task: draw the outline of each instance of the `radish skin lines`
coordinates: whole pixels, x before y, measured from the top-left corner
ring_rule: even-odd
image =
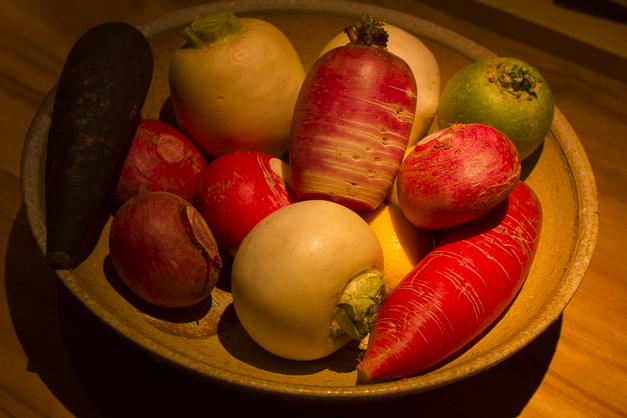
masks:
[[[290,137],[290,165],[295,190],[300,200],[320,199],[333,201],[359,212],[370,212],[381,204],[397,176],[406,149],[413,124],[417,98],[415,78],[406,62],[381,48],[351,43],[345,46],[333,49],[319,58],[306,76],[295,106]]]

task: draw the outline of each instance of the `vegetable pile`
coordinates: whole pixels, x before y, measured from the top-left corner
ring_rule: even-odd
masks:
[[[48,221],[48,260],[57,267],[68,268],[89,218],[108,195],[116,206],[110,229],[109,246],[112,263],[123,282],[141,299],[164,308],[187,308],[207,298],[218,283],[224,260],[233,261],[230,282],[234,309],[244,329],[258,345],[277,356],[300,361],[324,358],[356,339],[365,350],[356,372],[364,382],[407,377],[441,364],[496,322],[515,299],[528,274],[538,246],[542,224],[542,207],[536,195],[520,178],[522,160],[538,149],[551,124],[553,104],[547,83],[532,66],[515,59],[500,58],[467,66],[452,79],[440,97],[439,72],[434,56],[417,38],[368,14],[328,43],[306,75],[290,39],[270,23],[226,13],[202,14],[181,32],[185,43],[172,54],[169,82],[178,128],[156,120],[141,120],[139,115],[152,73],[152,56],[146,40],[133,28],[113,23],[95,29],[80,40],[65,65],[53,114],[46,170]],[[386,278],[386,254],[411,264],[398,269],[400,277]],[[87,98],[107,98],[97,113]],[[383,227],[395,233],[393,242],[380,235]],[[438,118],[438,131],[426,134],[434,116]],[[68,80],[85,78],[83,91]],[[130,54],[134,56],[117,61],[114,54]]]

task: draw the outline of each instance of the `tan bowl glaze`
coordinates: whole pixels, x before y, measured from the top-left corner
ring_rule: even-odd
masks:
[[[458,357],[427,373],[403,380],[373,384],[359,384],[355,370],[360,351],[353,343],[324,359],[308,362],[296,362],[278,358],[264,351],[249,338],[238,321],[231,304],[228,267],[224,269],[220,284],[206,301],[188,309],[167,310],[148,305],[137,298],[124,286],[112,267],[108,249],[108,234],[113,208],[106,202],[86,237],[75,269],[57,271],[59,278],[96,316],[135,344],[175,366],[231,388],[274,397],[319,401],[354,401],[390,398],[425,391],[457,381],[492,367],[527,345],[557,319],[577,290],[589,265],[596,243],[598,228],[597,191],[589,162],[576,135],[562,114],[557,109],[553,126],[542,147],[523,163],[523,178],[539,196],[544,209],[544,226],[538,252],[527,281],[512,306],[499,322]],[[240,16],[252,16],[265,19],[276,25],[291,39],[306,68],[312,64],[328,40],[348,25],[358,21],[363,12],[379,16],[419,37],[433,52],[440,67],[443,87],[453,74],[472,61],[495,56],[490,51],[452,32],[417,18],[382,8],[348,2],[274,0],[222,2],[184,10],[144,24],[140,28],[151,41],[155,57],[155,72],[143,116],[166,119],[170,114],[167,75],[171,54],[182,42],[179,30],[200,12],[234,11]],[[46,237],[43,179],[46,145],[55,89],[53,88],[35,115],[24,145],[22,161],[22,192],[30,226],[43,253]]]

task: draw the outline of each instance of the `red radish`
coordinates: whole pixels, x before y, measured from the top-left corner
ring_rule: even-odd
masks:
[[[199,150],[188,138],[175,128],[161,121],[152,119],[143,119],[139,125],[125,160],[117,185],[111,197],[118,206],[141,193],[152,191],[166,191],[180,196],[191,203],[194,197],[196,186],[206,162]]]
[[[301,200],[321,199],[333,201],[359,212],[369,212],[378,207],[387,194],[398,173],[413,125],[416,102],[416,84],[412,71],[406,62],[386,50],[387,36],[381,21],[365,16],[365,23],[346,29],[351,42],[345,46],[332,49],[320,57],[309,71],[301,88],[295,107],[290,136],[290,166],[296,193]]]
[[[458,226],[425,258],[407,275],[385,300],[371,330],[368,346],[363,359],[357,368],[359,377],[364,381],[404,377],[418,373],[440,362],[466,345],[488,327],[508,306],[517,294],[528,274],[538,246],[542,223],[542,210],[537,195],[524,183],[520,181],[508,198],[497,206],[479,221]]]
[[[284,161],[266,154],[250,151],[237,151],[218,158],[209,164],[204,170],[198,183],[195,199],[196,206],[207,222],[216,239],[221,250],[234,256],[244,238],[257,223],[274,211],[297,201],[291,183],[289,167]]]
[[[179,196],[166,192],[147,192],[134,197],[119,208],[112,221],[109,239],[111,261],[120,277],[133,292],[146,301],[163,307],[172,308],[190,306],[201,301],[209,295],[217,283],[221,268],[221,260],[216,242],[201,215],[191,204]]]
[[[503,134],[490,126],[478,124],[458,124],[433,133],[422,139],[407,155],[401,167],[397,180],[397,193],[399,203],[406,217],[416,226],[427,229],[445,229],[480,218],[504,199],[513,190],[520,178],[521,166],[519,155],[513,143]]]

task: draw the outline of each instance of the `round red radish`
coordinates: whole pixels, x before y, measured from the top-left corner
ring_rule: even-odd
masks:
[[[198,183],[195,199],[196,206],[207,222],[221,250],[233,256],[248,233],[258,222],[274,211],[297,201],[291,183],[288,163],[266,154],[250,151],[237,151],[217,158],[205,168]]]
[[[479,124],[458,124],[448,128],[435,132],[422,139],[407,155],[401,167],[397,181],[397,192],[399,203],[406,217],[416,226],[427,229],[443,229],[480,218],[505,198],[515,187],[520,177],[521,168],[519,155],[513,143],[503,134],[490,126]]]
[[[115,203],[119,206],[133,197],[145,192],[154,191],[166,191],[180,196],[189,202],[193,202],[197,182],[206,163],[205,159],[198,149],[188,138],[175,128],[161,121],[152,119],[143,119],[139,125],[123,166],[117,185],[112,197]]]
[[[296,193],[301,200],[321,199],[333,201],[359,212],[371,212],[384,200],[398,173],[413,125],[417,97],[415,80],[408,63],[384,49],[388,38],[381,21],[366,16],[363,24],[347,29],[351,42],[345,46],[332,49],[319,58],[308,73],[298,96],[292,121],[290,140],[290,167]]]
[[[203,300],[209,295],[217,283],[221,268],[221,259],[218,252],[218,247],[207,225],[198,211],[188,202],[179,196],[166,192],[147,192],[132,198],[119,208],[112,220],[109,239],[110,253],[111,260],[119,276],[134,293],[144,300],[162,307],[173,308],[190,306]]]

